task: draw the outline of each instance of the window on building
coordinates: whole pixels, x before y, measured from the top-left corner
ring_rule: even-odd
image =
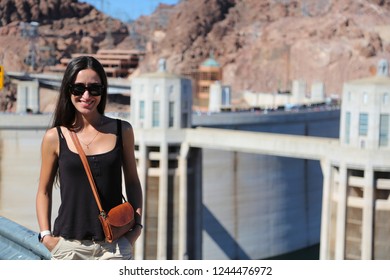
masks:
[[[368,133],[368,114],[366,113],[360,113],[359,116],[359,136],[366,136]]]
[[[183,110],[186,111],[187,110],[189,106],[188,107],[188,103],[187,99],[184,99],[182,102]]]
[[[381,114],[380,117],[380,122],[379,141],[379,146],[386,146],[388,145],[389,127],[389,115],[387,114]]]
[[[160,123],[159,121],[160,109],[160,102],[158,101],[153,101],[153,105],[152,118],[152,126],[155,127],[159,127]]]
[[[345,143],[349,144],[350,142],[350,124],[351,114],[350,112],[346,112],[345,125]]]
[[[209,86],[202,86],[200,91],[202,92],[200,93],[209,93]]]
[[[209,73],[207,72],[201,72],[200,75],[200,79],[203,80],[209,80]]]
[[[170,127],[173,127],[174,125],[174,103],[175,102],[171,101],[169,103],[169,122],[168,126]]]
[[[384,93],[383,96],[383,104],[385,105],[389,103],[389,94],[388,93]]]
[[[219,73],[215,72],[211,72],[211,77],[209,78],[213,81],[215,81],[219,80]]]
[[[224,88],[223,86],[222,95],[222,105],[227,106],[231,105],[230,104],[230,88],[225,86]]]
[[[364,92],[363,95],[363,103],[366,104],[367,104],[368,100],[368,96],[367,92]]]
[[[181,125],[182,129],[183,127],[187,127],[188,115],[187,113],[183,113],[181,117]]]
[[[141,100],[139,104],[139,118],[140,120],[144,120],[145,116],[145,101]]]
[[[170,95],[172,95],[174,91],[174,86],[172,85],[170,85],[168,89],[169,96]]]
[[[157,94],[158,96],[160,89],[159,85],[155,85],[154,88],[154,94]]]
[[[184,95],[181,95],[185,98],[182,98],[183,102],[183,109],[186,110],[189,108],[189,104],[188,100],[192,100],[192,90],[191,86],[190,86],[186,83],[185,83],[182,88],[182,93],[184,93]]]

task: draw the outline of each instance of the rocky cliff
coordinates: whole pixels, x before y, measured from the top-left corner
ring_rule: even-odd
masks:
[[[305,80],[308,86],[317,81],[323,81],[328,95],[341,93],[343,81],[373,74],[380,58],[390,59],[390,1],[320,0],[285,1],[253,0],[224,0],[189,0],[180,2],[176,13],[170,20],[165,38],[158,43],[148,57],[148,61],[155,60],[160,56],[166,57],[173,72],[187,71],[196,66],[212,52],[223,67],[224,84],[232,84],[235,93],[247,90],[266,92],[289,89],[293,79]],[[144,68],[154,64],[145,62]]]
[[[71,53],[94,53],[100,48],[104,48],[114,46],[128,36],[128,30],[126,25],[101,13],[92,6],[88,4],[74,0],[0,0],[0,62],[10,71],[26,71],[30,68],[24,61],[31,51],[33,45],[38,60],[36,71],[44,71],[46,65],[54,63],[63,57],[70,57]],[[36,38],[29,37],[30,23],[39,23],[39,36]],[[25,22],[24,29],[21,25]]]
[[[160,5],[153,15],[139,18],[133,23],[123,23],[108,17],[87,4],[72,0],[63,1],[55,0],[0,0],[0,63],[4,64],[7,70],[20,70],[26,68],[23,58],[28,51],[29,41],[20,35],[20,22],[38,21],[39,25],[39,46],[49,48],[57,59],[75,52],[95,52],[100,48],[145,48],[147,54],[140,65],[138,73],[156,70],[158,58],[166,58],[168,70],[178,74],[189,74],[195,71],[199,64],[212,53],[223,68],[223,83],[231,85],[236,98],[245,90],[260,92],[270,92],[290,90],[292,80],[305,80],[309,91],[311,83],[320,81],[324,82],[327,95],[341,94],[343,81],[375,74],[377,62],[382,58],[390,60],[390,0],[202,0],[182,0],[175,6]]]

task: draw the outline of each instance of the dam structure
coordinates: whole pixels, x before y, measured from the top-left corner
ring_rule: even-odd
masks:
[[[132,80],[130,121],[134,127],[136,160],[144,195],[143,233],[135,245],[135,259],[268,259],[320,243],[319,259],[390,259],[388,248],[389,241],[388,230],[390,155],[387,142],[389,128],[387,99],[390,88],[388,75],[350,82],[345,85],[341,110],[324,107],[319,110],[305,110],[294,112],[226,112],[211,114],[192,114],[192,92],[190,79],[168,73],[161,64],[158,72],[141,75]],[[0,117],[0,214],[37,231],[35,214],[35,192],[39,174],[40,142],[51,115],[34,115],[6,114]],[[22,196],[27,187],[34,196]]]
[[[131,122],[135,130],[136,154],[140,179],[145,198],[144,233],[134,250],[138,259],[260,259],[269,258],[318,244],[320,240],[322,190],[322,176],[320,161],[332,146],[338,146],[339,110],[306,111],[290,113],[278,112],[266,114],[251,112],[231,112],[211,114],[189,114],[192,102],[191,80],[169,73],[162,67],[157,72],[145,74],[132,80],[132,99]]]
[[[390,259],[390,151],[389,134],[390,124],[389,120],[390,112],[390,79],[388,75],[388,61],[381,60],[378,65],[377,75],[345,83],[343,90],[341,113],[340,138],[339,147],[335,150],[330,150],[327,156],[321,161],[324,178],[324,185],[322,211],[321,242],[321,259]]]

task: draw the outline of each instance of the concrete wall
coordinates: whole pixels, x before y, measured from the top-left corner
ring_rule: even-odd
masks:
[[[275,256],[310,246],[319,243],[320,232],[321,196],[321,177],[316,166],[312,166],[311,162],[289,158],[257,155],[233,152],[227,152],[205,149],[203,167],[204,172],[203,181],[203,219],[204,223],[203,240],[203,259],[260,259]],[[313,175],[308,174],[310,169],[314,169]]]
[[[320,243],[320,236],[323,177],[319,161],[309,160],[208,149],[203,149],[203,160],[202,193],[203,205],[202,218],[203,222],[202,247],[202,259],[259,259],[268,258],[311,246]],[[268,120],[264,123],[260,117],[256,123],[248,122],[244,114],[228,115],[235,119],[235,125],[227,119],[218,121],[211,116],[202,116],[202,127],[207,123],[214,127],[251,131],[256,131],[337,138],[339,127],[339,111],[308,113],[275,116],[269,115],[263,118]]]
[[[39,230],[36,217],[35,204],[35,198],[38,185],[41,154],[40,156],[40,146],[44,131],[40,130],[0,130],[0,215],[8,218],[26,227],[31,230],[37,231]],[[59,192],[56,188],[53,195],[55,199],[54,204],[53,216],[56,216],[56,209],[58,208]]]

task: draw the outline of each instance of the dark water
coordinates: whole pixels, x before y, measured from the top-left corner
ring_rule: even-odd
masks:
[[[267,259],[268,260],[319,260],[320,243],[312,246],[302,249],[292,252]]]

